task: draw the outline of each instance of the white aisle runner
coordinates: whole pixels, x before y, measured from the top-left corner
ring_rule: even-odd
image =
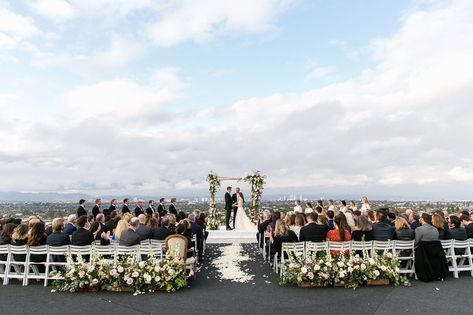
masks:
[[[245,212],[243,212],[245,218],[243,218],[245,222],[243,229],[237,229],[230,231],[226,230],[225,226],[220,226],[218,230],[209,230],[209,236],[206,242],[210,244],[221,243],[255,243],[257,242],[256,238],[257,228],[251,221],[247,216]],[[238,228],[238,222],[237,225]]]

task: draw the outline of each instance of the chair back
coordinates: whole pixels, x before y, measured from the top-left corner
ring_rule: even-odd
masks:
[[[4,244],[6,245],[0,245],[0,261],[6,261],[8,256],[9,252],[10,245],[8,244]],[[4,257],[5,259],[1,258]]]
[[[371,252],[371,251],[373,247],[373,242],[371,241],[351,241],[351,250],[354,251],[366,251]]]
[[[140,249],[140,245],[128,246],[118,245],[116,248],[116,254],[121,255],[135,255],[139,253]]]
[[[64,255],[69,253],[69,247],[68,245],[64,245],[62,246],[49,246],[48,249],[49,254],[56,255]]]
[[[283,242],[282,245],[282,256],[284,256],[284,253],[290,254],[291,253],[298,254],[302,254],[302,256],[305,256],[305,242],[294,242],[286,243],[288,242]]]
[[[185,262],[187,258],[188,239],[185,236],[177,234],[176,234],[168,236],[165,240],[166,248],[168,253],[170,253],[175,256],[178,256],[180,260]]]
[[[10,254],[19,255],[26,255],[28,251],[28,250],[26,245],[15,246],[17,245],[11,245],[10,248]]]
[[[398,251],[399,250],[413,250],[414,248],[414,240],[409,241],[395,240],[394,243],[394,250]]]
[[[152,249],[154,254],[157,258],[162,259],[163,257],[163,253],[165,246],[165,241],[163,240],[159,240],[151,239],[151,241],[150,245]]]
[[[95,245],[95,249],[99,255],[100,254],[103,258],[103,256],[109,256],[113,255],[114,251],[114,246],[110,245]]]
[[[393,251],[393,241],[390,240],[386,241],[376,241],[376,239],[373,243],[373,248],[376,253],[381,254],[385,251]]]
[[[306,256],[316,256],[319,252],[328,253],[328,244],[325,240],[324,242],[306,242],[305,248],[306,254]]]
[[[338,242],[330,241],[328,242],[329,250],[332,251],[336,252],[336,251],[340,252],[345,251],[349,251],[351,248],[351,243],[350,241],[342,242]]]

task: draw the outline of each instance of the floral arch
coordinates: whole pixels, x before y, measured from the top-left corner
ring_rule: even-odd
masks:
[[[254,223],[257,221],[257,217],[260,211],[260,205],[261,197],[264,187],[266,177],[260,174],[260,171],[255,171],[246,175],[243,177],[219,177],[214,171],[210,171],[207,177],[207,181],[209,184],[210,201],[209,212],[209,223],[210,229],[214,230],[218,229],[219,222],[218,217],[219,212],[217,208],[216,198],[216,194],[220,187],[222,180],[232,180],[243,181],[249,184],[251,188],[251,202],[249,207],[250,211],[250,216]]]

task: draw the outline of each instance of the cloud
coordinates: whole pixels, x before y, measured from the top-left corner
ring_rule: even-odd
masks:
[[[335,72],[335,68],[333,67],[316,67],[310,71],[306,77],[307,80],[322,79],[328,79],[332,78],[332,74]]]
[[[33,19],[13,12],[5,8],[0,7],[0,50],[5,49],[13,49],[17,47],[19,43],[28,38],[37,35],[41,32],[35,27]]]
[[[30,8],[39,15],[56,22],[60,22],[68,20],[74,17],[75,13],[74,8],[70,3],[64,0],[34,0],[27,3]]]
[[[285,0],[242,0],[228,1],[208,0],[204,3],[195,1],[182,0],[173,2],[170,6],[161,11],[162,16],[160,20],[150,23],[148,27],[148,31],[151,38],[158,44],[162,46],[172,46],[188,40],[199,42],[203,42],[212,39],[213,37],[235,32],[252,33],[260,33],[270,31],[275,29],[273,21],[279,14],[288,8],[292,1]]]

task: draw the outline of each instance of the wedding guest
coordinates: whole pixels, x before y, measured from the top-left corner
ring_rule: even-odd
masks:
[[[282,220],[289,226],[290,226],[294,224],[295,218],[295,214],[290,211],[288,211],[285,215],[284,219]]]
[[[126,220],[122,219],[120,219],[117,223],[116,227],[114,231],[113,239],[116,241],[119,241],[121,237],[121,235],[124,230],[128,229],[128,223]]]
[[[156,228],[152,229],[152,238],[158,240],[165,240],[167,236],[174,234],[169,228],[170,220],[169,222],[169,217],[170,216],[166,215],[162,218],[161,222],[161,226],[160,226]]]
[[[354,212],[358,210],[357,207],[357,206],[354,200],[351,200],[350,203],[349,208]]]
[[[30,247],[45,245],[46,245],[47,239],[45,232],[45,227],[44,223],[41,222],[34,225],[33,226],[30,232],[30,234],[28,238],[27,245]],[[46,254],[42,254],[40,255],[30,255],[29,260],[29,261],[34,262],[46,262]],[[43,265],[37,265],[37,269],[38,268],[40,272],[44,272],[45,266]]]
[[[176,216],[176,221],[179,222],[182,220],[186,219],[186,217],[187,217],[185,212],[181,211],[180,210]],[[172,214],[174,213],[169,212]]]
[[[460,216],[460,220],[462,224],[462,225],[466,231],[468,238],[473,238],[473,222],[468,215],[463,214]]]
[[[176,216],[173,214],[167,214],[169,221],[168,229],[172,232],[174,233],[176,229]]]
[[[299,200],[295,200],[295,205],[293,211],[295,214],[299,214],[300,212],[300,214],[304,213],[304,211],[301,206],[301,201]]]
[[[376,221],[377,221],[373,226],[373,236],[374,240],[381,241],[385,241],[393,239],[394,235],[394,228],[388,220],[386,215],[390,212],[388,208],[380,208],[376,213]]]
[[[176,205],[176,200],[178,199],[174,198],[171,198],[171,199],[170,203],[171,202],[169,206],[169,213],[172,214],[176,215],[176,217],[178,213]]]
[[[99,222],[93,222],[90,227],[90,231],[93,235],[94,240],[96,241],[100,241],[100,245],[104,246],[109,245],[110,245],[110,233],[102,230],[101,225]]]
[[[358,218],[356,225],[353,229],[351,235],[352,240],[357,241],[372,241],[373,239],[373,230],[372,225],[369,221],[367,216],[361,214]]]
[[[277,253],[279,258],[281,257],[282,247],[282,243],[297,242],[298,239],[295,233],[289,229],[289,227],[285,224],[283,220],[278,219],[275,224],[274,232],[270,234],[270,253],[272,258]]]
[[[302,241],[321,242],[325,241],[328,230],[328,226],[321,224],[317,222],[319,217],[316,212],[312,212],[307,215],[307,219],[308,223],[303,227],[300,230],[299,240]]]
[[[27,224],[21,224],[16,227],[15,228],[13,232],[12,237],[11,245],[14,246],[19,246],[26,245],[28,240],[28,235],[29,229]],[[17,261],[25,261],[27,255],[23,254],[16,254],[12,257]]]
[[[265,232],[268,230],[268,226],[270,226],[271,222],[271,214],[269,210],[264,210],[260,215],[258,220],[257,229],[258,227],[257,239],[259,242],[260,248],[264,247],[263,246],[263,241],[265,236]]]
[[[136,230],[136,233],[140,236],[140,240],[142,241],[151,238],[151,230],[146,224],[146,215],[144,214],[140,214],[138,217],[139,222],[138,226]]]
[[[117,211],[117,199],[113,198],[110,202],[110,205],[108,209],[104,209],[103,212],[104,215],[107,216],[112,215],[110,214],[114,211]]]
[[[159,225],[158,226],[158,221],[156,217],[152,216],[151,216],[148,221],[146,225],[146,226],[152,230],[153,229],[157,228]]]
[[[74,231],[76,230],[76,226],[75,226],[77,218],[76,215],[72,214],[68,216],[68,223],[65,225],[64,232],[65,233],[69,236],[71,236]]]
[[[470,214],[470,220],[472,220],[473,222],[473,211],[471,211]]]
[[[133,217],[134,216],[130,213],[132,212],[129,212],[125,213],[122,217],[122,219],[126,221],[127,223],[131,223],[130,222]]]
[[[77,210],[77,217],[79,217],[85,215],[87,216],[87,211],[85,209],[85,204],[86,200],[84,199],[80,199],[79,204],[79,206]]]
[[[129,206],[129,199],[127,198],[126,197],[123,201],[122,212],[122,216],[127,213],[131,213]]]
[[[182,220],[176,225],[175,234],[179,234],[182,235],[187,238],[188,242],[187,241],[188,247],[188,249],[192,249],[193,247],[193,243],[191,238],[187,235],[186,236],[187,222],[184,221],[186,220]],[[188,258],[192,257],[192,252],[188,252]]]
[[[427,213],[422,213],[420,220],[421,226],[415,229],[415,244],[417,245],[419,242],[424,241],[429,242],[434,241],[438,241],[439,239],[439,233],[437,229],[433,226],[432,225],[432,220],[431,216]]]
[[[305,213],[306,215],[310,213],[315,211],[313,207],[311,202],[307,201],[309,202],[306,202],[306,206]]]
[[[446,239],[452,239],[459,240],[463,241],[468,239],[468,237],[467,233],[465,229],[461,227],[461,223],[460,219],[456,216],[453,215],[449,217],[449,229],[445,232]]]
[[[167,214],[167,212],[165,206],[165,198],[160,198],[159,200],[159,204],[157,210],[160,216],[162,217]],[[175,215],[178,213],[174,214]]]
[[[333,210],[329,210],[326,212],[327,218],[328,218],[327,223],[329,230],[333,230],[335,228],[334,223],[334,218],[335,214]]]
[[[334,200],[330,199],[329,201],[328,199],[328,208],[326,209],[331,210],[335,212],[336,209],[335,208]]]
[[[299,234],[301,229],[304,225],[304,216],[301,214],[297,214],[296,216],[295,214],[294,224],[289,226],[290,230],[292,230],[296,235],[299,239]]]
[[[195,215],[191,213],[188,217],[189,222],[190,220],[191,225],[191,229],[193,234],[196,235],[197,243],[198,254],[199,260],[200,261],[202,260],[204,235],[204,231],[200,225],[196,224]]]
[[[362,214],[365,214],[372,209],[371,208],[368,198],[365,196],[364,195],[361,199],[361,207],[360,209]]]
[[[351,235],[349,231],[349,228],[346,222],[344,214],[340,214],[335,217],[334,222],[335,229],[328,231],[326,238],[327,241],[337,242],[341,242],[350,241],[351,239]],[[337,256],[339,255],[339,251],[332,250],[331,253],[332,256]]]
[[[46,241],[47,245],[52,246],[58,246],[69,245],[70,243],[70,237],[63,231],[64,229],[64,220],[61,218],[54,218],[51,225],[52,230],[51,234],[47,236]]]
[[[324,214],[324,210],[323,207],[318,206],[315,208],[315,212],[320,216]]]
[[[375,212],[372,210],[368,210],[366,213],[369,220],[372,224],[376,222]]]
[[[317,200],[317,203],[316,208],[319,207],[323,209],[324,208],[323,201],[324,200]]]
[[[414,239],[414,230],[412,230],[408,222],[404,217],[400,216],[394,221],[395,233],[395,239],[403,241],[409,241]]]
[[[204,231],[204,236],[206,240],[209,234],[210,233],[206,230],[207,228],[206,217],[205,213],[201,212],[197,220],[196,219],[196,223],[200,225]]]
[[[92,214],[95,219],[96,217],[100,212],[101,214],[100,207],[102,202],[100,198],[98,198],[95,200],[95,204],[92,210]]]
[[[155,212],[154,205],[155,207],[155,201],[153,200],[149,200],[148,204],[148,208],[146,210],[146,214],[152,216]]]
[[[432,220],[432,226],[433,226],[438,229],[439,234],[439,238],[440,240],[444,240],[445,238],[445,224],[444,219],[442,214],[442,216],[437,213],[435,213],[431,216]]]
[[[112,232],[113,235],[113,230],[115,229],[117,225],[119,220],[121,220],[121,218],[118,214],[118,210],[116,210],[111,212],[109,220],[105,222],[106,227],[107,225],[107,230]]]
[[[138,245],[142,242],[141,241],[140,235],[136,232],[138,228],[140,223],[138,218],[134,217],[130,221],[128,229],[125,229],[121,234],[119,241],[119,245],[124,246],[131,246]]]
[[[96,217],[96,223],[97,221],[100,225],[101,231],[106,232],[112,231],[111,230],[105,223],[105,217],[103,213],[99,213]]]
[[[321,215],[317,214],[317,223],[326,227],[328,232],[329,229],[328,224],[328,220],[327,216],[323,215]]]
[[[408,209],[407,208],[406,213],[408,216],[408,221],[412,229],[414,230],[420,226],[421,225],[419,219],[420,218],[417,212],[412,210],[413,209]]]
[[[89,224],[87,220],[87,216],[82,216],[77,219],[77,225],[78,227],[76,231],[72,233],[71,240],[71,244],[74,245],[83,246],[92,244],[94,242],[94,238],[92,233],[88,230],[89,226]]]
[[[392,225],[393,225],[396,218],[396,214],[393,212],[389,212],[388,215],[388,220],[391,224]]]
[[[355,222],[352,211],[348,208],[345,200],[341,200],[339,204],[340,209],[339,207],[340,212],[344,214],[348,225],[352,230],[355,226]]]
[[[12,239],[12,235],[15,228],[15,225],[12,223],[6,223],[0,234],[0,245],[12,244],[11,243]]]

